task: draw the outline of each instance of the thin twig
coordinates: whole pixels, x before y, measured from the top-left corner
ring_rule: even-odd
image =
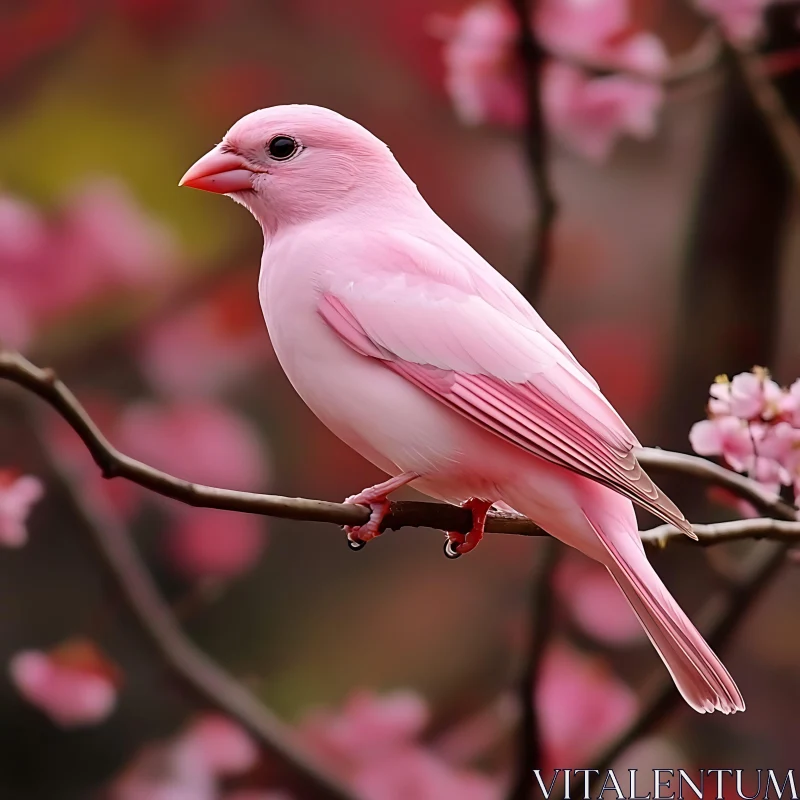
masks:
[[[518,739],[517,768],[508,800],[529,800],[534,783],[534,769],[542,767],[543,752],[541,735],[536,706],[536,691],[541,671],[542,660],[553,628],[553,603],[552,578],[561,552],[560,543],[551,538],[546,545],[531,581],[530,621],[531,635],[528,656],[520,679],[519,696],[521,714]]]
[[[718,598],[713,598],[706,607],[704,615],[712,617],[707,628],[706,639],[717,652],[727,644],[757,600],[786,561],[786,545],[773,545],[755,551],[750,557],[744,576],[726,589],[724,602],[720,603]],[[619,757],[634,743],[660,725],[680,703],[680,696],[670,676],[666,676],[660,681],[634,722],[596,759],[599,776],[603,777]],[[592,796],[597,794],[595,786]]]
[[[530,0],[509,0],[519,23],[519,55],[522,66],[527,97],[527,116],[524,134],[524,144],[539,214],[529,263],[524,273],[521,289],[524,295],[530,300],[538,296],[546,275],[546,270],[550,263],[550,253],[552,245],[552,227],[558,209],[549,174],[548,155],[549,141],[545,123],[541,91],[542,74],[547,58],[547,54],[538,39],[532,23],[533,5]]]
[[[688,50],[674,58],[670,68],[663,78],[663,82],[668,85],[680,83],[711,71],[721,63],[724,50],[724,39],[713,24],[705,30]]]
[[[190,641],[179,626],[169,606],[161,596],[149,572],[136,550],[125,527],[101,496],[95,493],[91,497],[78,486],[56,453],[39,437],[42,451],[66,489],[75,513],[83,522],[97,553],[138,626],[149,640],[165,665],[205,703],[241,723],[257,740],[268,754],[277,759],[306,791],[327,800],[353,800],[352,793],[324,771],[296,744],[294,732],[276,717],[251,693]]]
[[[775,493],[754,481],[706,459],[690,455],[648,447],[640,449],[636,454],[639,462],[648,472],[665,472],[676,473],[695,478],[705,483],[727,489],[740,498],[748,501],[765,514],[780,519],[792,521],[798,519],[797,509],[786,503]]]
[[[788,544],[800,544],[800,521],[785,521],[768,518],[753,518],[747,519],[701,525],[693,525],[693,529],[698,538],[698,543],[704,546],[709,546],[739,540],[765,540],[782,541]],[[647,545],[663,547],[670,541],[694,543],[670,524],[666,524],[640,532],[641,539]]]
[[[713,26],[702,33],[695,43],[685,52],[673,58],[669,67],[663,74],[656,74],[650,71],[638,70],[627,65],[623,67],[610,61],[595,60],[588,58],[577,58],[572,54],[549,50],[548,56],[589,72],[601,75],[612,74],[667,87],[673,87],[700,76],[706,75],[720,65],[724,51],[723,38]]]
[[[756,52],[731,46],[730,51],[751,96],[774,140],[794,181],[796,187],[800,187],[800,128],[790,112],[780,92],[773,82],[761,56]]]
[[[106,478],[121,477],[159,494],[193,506],[219,509],[313,522],[326,522],[338,525],[360,525],[367,521],[370,511],[362,506],[223,489],[189,482],[163,472],[121,453],[104,436],[75,396],[50,370],[37,367],[17,352],[0,350],[0,378],[15,383],[37,395],[55,409],[79,436]],[[795,521],[797,511],[757,483],[702,458],[645,447],[638,455],[642,465],[650,469],[680,473],[711,484],[722,486],[776,518]],[[411,501],[393,502],[383,525],[384,529],[397,529],[403,527],[429,527],[441,530],[468,532],[472,524],[471,511],[446,504]],[[746,520],[741,523],[721,523],[714,526],[697,526],[698,538],[705,544],[744,538],[764,538],[785,541],[795,539],[797,534],[791,526],[773,526],[765,521]],[[548,534],[522,515],[497,511],[488,516],[486,530],[490,533],[536,536]],[[662,527],[643,535],[648,543],[661,545],[667,541],[685,538]]]

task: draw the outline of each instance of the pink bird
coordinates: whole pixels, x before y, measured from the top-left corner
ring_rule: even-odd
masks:
[[[692,528],[676,506],[653,484],[636,460],[637,439],[600,392],[598,386],[522,295],[432,211],[384,143],[353,121],[321,107],[294,105],[257,110],[236,122],[219,145],[192,165],[180,184],[228,195],[250,210],[262,227],[265,240],[259,284],[260,301],[275,352],[291,383],[313,412],[340,438],[392,477],[346,500],[371,507],[369,523],[347,531],[354,549],[378,535],[390,492],[408,484],[437,499],[471,508],[474,528],[465,536],[448,532],[446,547],[452,557],[472,550],[481,539],[486,513],[496,503],[521,511],[553,535],[603,564],[626,596],[687,702],[699,712],[744,710],[743,698],[728,672],[668,592],[644,554],[631,500],[693,537]]]

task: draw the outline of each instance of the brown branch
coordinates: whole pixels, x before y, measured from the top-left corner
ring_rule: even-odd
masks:
[[[771,79],[768,70],[759,54],[753,51],[739,48],[729,45],[730,52],[754,103],[759,111],[792,177],[796,187],[800,187],[800,131],[780,92]]]
[[[641,71],[628,67],[623,68],[612,62],[575,57],[571,55],[552,50],[548,51],[548,56],[589,72],[602,75],[612,74],[669,87],[685,83],[687,81],[709,73],[721,64],[724,51],[724,41],[715,28],[710,27],[698,39],[689,50],[673,58],[669,68],[663,75],[655,75],[651,72]]]
[[[14,351],[0,351],[0,378],[15,383],[37,395],[55,409],[79,436],[106,478],[122,477],[154,492],[190,505],[305,521],[357,525],[365,523],[370,512],[362,506],[223,489],[192,483],[163,472],[121,453],[107,440],[71,391],[48,369],[41,369]],[[775,518],[793,521],[797,519],[795,509],[755,482],[702,458],[649,448],[639,452],[639,460],[648,469],[675,472],[726,488]],[[471,513],[467,510],[446,504],[410,501],[400,501],[391,503],[391,509],[384,522],[384,529],[398,529],[402,527],[429,527],[441,530],[468,532],[472,524]],[[745,520],[740,522],[695,527],[699,538],[704,545],[744,538],[761,538],[788,541],[799,536],[793,526],[775,525],[766,520]],[[524,516],[498,511],[488,515],[486,530],[490,533],[533,536],[543,536],[547,533]],[[643,534],[646,543],[661,545],[666,542],[686,538],[663,526]]]
[[[785,521],[768,518],[754,518],[701,525],[693,525],[693,529],[698,538],[698,543],[704,546],[709,546],[739,540],[766,540],[781,541],[789,545],[800,544],[800,521]],[[640,532],[641,539],[647,545],[663,547],[670,541],[684,542],[693,544],[692,540],[670,525],[666,524]]]
[[[710,26],[700,35],[695,43],[686,51],[673,58],[671,66],[662,80],[667,85],[677,84],[707,73],[720,65],[724,51],[724,39],[714,26]]]
[[[702,616],[710,617],[705,637],[712,648],[719,651],[728,643],[750,610],[763,593],[786,560],[786,545],[774,545],[755,551],[751,556],[744,575],[727,589],[723,602],[718,598],[711,598]],[[666,676],[661,679],[637,718],[596,760],[599,776],[604,776],[621,755],[634,743],[660,725],[680,704],[681,698],[670,676]],[[596,795],[599,785],[592,789],[592,796]]]
[[[678,473],[728,490],[740,498],[750,502],[766,515],[792,521],[797,519],[797,509],[783,501],[778,495],[770,491],[757,482],[706,459],[686,454],[662,450],[658,448],[642,448],[636,454],[639,462],[649,472],[663,472]]]
[[[106,477],[123,477],[153,491],[191,505],[309,521],[321,521],[339,524],[363,524],[368,516],[366,507],[221,489],[191,483],[155,469],[118,451],[110,444],[69,389],[50,370],[37,367],[17,352],[0,351],[0,377],[31,391],[53,407],[77,433]],[[270,747],[282,752],[284,728],[261,707],[251,708],[254,699],[185,638],[160,598],[123,529],[93,524],[97,544],[136,615],[171,667],[202,695],[224,707]],[[728,610],[716,620],[708,640],[721,646],[784,560],[787,542],[800,538],[797,510],[755,482],[702,458],[648,448],[637,453],[641,462],[647,469],[675,472],[724,487],[787,524],[768,519],[753,519],[695,527],[703,545],[746,538],[770,538],[785,542],[770,553],[731,594]],[[467,532],[471,525],[471,512],[450,505],[420,502],[395,502],[383,527],[423,526]],[[599,761],[605,764],[645,730],[651,729],[673,709],[676,695],[670,682],[657,692],[635,724]],[[487,519],[487,532],[523,535],[546,535],[544,531],[521,515],[497,512]],[[682,537],[667,525],[642,534],[644,542],[661,546],[666,541]],[[306,762],[288,746],[287,757],[300,766]],[[326,797],[347,797],[335,786]],[[308,775],[317,775],[312,765]]]
[[[509,0],[519,23],[519,55],[522,66],[527,100],[527,116],[524,134],[524,144],[532,181],[532,186],[538,209],[538,217],[531,255],[522,283],[523,294],[531,301],[540,293],[550,261],[550,253],[552,245],[552,229],[557,211],[557,205],[550,179],[548,161],[549,140],[545,122],[541,93],[542,74],[548,55],[538,39],[532,23],[533,7],[531,0]]]
[[[326,774],[295,742],[295,734],[242,685],[191,642],[179,626],[169,606],[161,596],[148,570],[135,548],[126,529],[112,509],[95,493],[90,497],[81,490],[55,452],[39,436],[39,444],[57,477],[63,484],[76,514],[83,522],[97,553],[119,592],[126,608],[165,664],[200,700],[242,724],[271,756],[276,759],[301,789],[326,800],[354,800],[352,793],[331,776]]]
[[[517,767],[508,800],[529,800],[534,784],[534,769],[543,767],[543,748],[536,704],[536,689],[541,671],[541,665],[553,628],[553,594],[552,579],[561,551],[559,542],[551,538],[547,542],[531,581],[530,622],[531,638],[527,660],[521,676],[518,695],[521,713],[518,742]]]

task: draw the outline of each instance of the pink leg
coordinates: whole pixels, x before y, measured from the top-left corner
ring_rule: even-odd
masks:
[[[476,498],[471,498],[462,504],[462,507],[469,508],[472,512],[473,521],[471,530],[465,535],[458,532],[446,532],[447,539],[445,543],[445,555],[449,558],[453,559],[471,551],[479,544],[483,537],[486,518],[487,514],[494,502]]]
[[[388,495],[419,477],[418,473],[408,472],[387,480],[379,484],[365,489],[358,494],[348,497],[344,502],[348,504],[359,504],[367,506],[371,509],[371,515],[367,523],[361,526],[344,526],[351,549],[359,550],[368,541],[381,534],[380,528],[382,521],[389,509]]]

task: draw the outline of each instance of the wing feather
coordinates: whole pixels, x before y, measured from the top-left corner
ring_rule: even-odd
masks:
[[[677,507],[657,488],[638,463],[634,450],[639,442],[603,396],[594,381],[538,317],[538,328],[518,317],[514,319],[477,294],[456,286],[394,272],[384,275],[367,274],[346,282],[333,276],[320,296],[318,311],[331,328],[358,353],[376,359],[457,412],[508,441],[540,457],[606,485],[693,537],[691,527]]]

